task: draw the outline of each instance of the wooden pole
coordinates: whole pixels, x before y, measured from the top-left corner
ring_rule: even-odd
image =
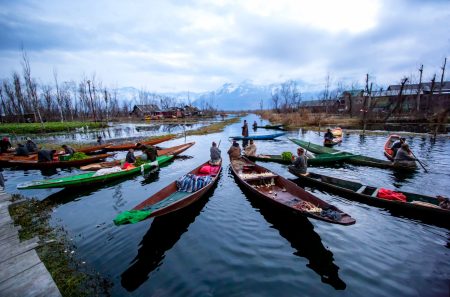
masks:
[[[447,58],[445,58],[444,63],[445,64],[441,67],[442,71],[440,83],[439,94],[440,96],[442,92],[443,82],[445,71],[446,64]]]
[[[421,86],[422,80],[423,69],[423,65],[422,63],[420,70],[419,68],[420,75],[418,89],[416,104],[416,109],[418,113],[420,110],[420,101],[422,85]]]

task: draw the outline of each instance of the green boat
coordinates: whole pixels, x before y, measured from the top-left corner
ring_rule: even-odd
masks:
[[[318,154],[318,155],[308,159],[308,166],[318,166],[327,164],[334,163],[347,160],[355,155],[345,152],[338,152],[340,153],[328,154]],[[286,164],[289,165],[293,162],[290,160],[283,159],[281,155],[271,155],[261,154],[256,156],[247,156],[250,160],[255,161],[270,162],[274,162],[282,164]]]
[[[97,172],[88,172],[76,175],[44,180],[27,182],[17,186],[18,189],[36,189],[55,188],[78,187],[87,185],[107,183],[108,182],[125,177],[131,176],[139,173],[143,171],[148,171],[157,167],[173,159],[173,155],[164,155],[157,157],[156,161],[142,164],[142,165],[132,169],[104,174],[100,174]]]
[[[354,155],[345,161],[357,165],[369,166],[373,167],[386,168],[409,171],[418,169],[414,161],[413,163],[409,162],[392,162],[375,158],[355,154],[351,154]],[[326,147],[309,142],[297,139],[289,138],[292,142],[304,148],[308,151],[318,154],[332,154],[343,153],[343,152],[332,148]],[[346,152],[350,155],[351,153]]]

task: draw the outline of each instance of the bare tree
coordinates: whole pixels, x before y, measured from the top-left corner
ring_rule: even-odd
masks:
[[[38,115],[38,118],[42,126],[44,128],[44,124],[41,115],[39,107],[39,98],[37,92],[37,84],[31,77],[31,70],[28,58],[25,52],[23,50],[22,55],[23,60],[22,61],[23,73],[25,81],[28,97],[31,99],[34,110],[34,113]]]

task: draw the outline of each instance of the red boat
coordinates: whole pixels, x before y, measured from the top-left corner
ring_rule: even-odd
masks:
[[[384,146],[384,154],[386,157],[387,158],[392,161],[394,160],[394,152],[391,148],[394,143],[400,140],[400,136],[395,134],[392,134],[391,136],[390,134]]]

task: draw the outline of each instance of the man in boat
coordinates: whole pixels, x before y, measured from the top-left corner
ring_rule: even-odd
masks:
[[[136,158],[134,154],[134,150],[131,148],[130,148],[126,156],[125,161],[126,162],[131,164],[135,163],[136,159]]]
[[[406,143],[406,139],[403,137],[402,137],[392,145],[391,148],[393,151],[393,157],[395,157],[397,152],[400,148],[403,143]]]
[[[293,161],[293,166],[302,174],[307,174],[307,157],[305,156],[305,152],[303,148],[299,147],[297,150],[298,157]]]
[[[15,150],[15,155],[18,156],[27,156],[29,155],[29,151],[27,149],[23,144],[19,143],[18,142],[17,147]]]
[[[244,123],[242,127],[242,136],[244,137],[248,137],[249,135],[248,127],[246,119],[245,121],[244,119]],[[243,141],[243,147],[246,147],[248,143],[248,141],[249,140],[245,139]]]
[[[0,143],[0,153],[6,153],[12,146],[10,142],[8,137],[3,137],[2,141]]]
[[[73,156],[73,155],[75,152],[75,150],[71,147],[67,145],[63,144],[65,145],[62,145],[63,150],[64,148],[64,153],[69,155],[72,156]]]
[[[37,157],[38,155],[38,162],[46,162],[53,161],[54,155],[56,152],[56,150],[52,150],[40,149],[42,150],[38,150]]]
[[[400,148],[395,155],[394,162],[405,161],[413,161],[417,160],[412,156],[412,154],[407,143],[402,143]]]
[[[247,156],[256,156],[256,149],[257,149],[255,144],[254,143],[253,139],[250,139],[250,144],[245,147],[244,150],[244,154]]]
[[[330,128],[328,128],[326,133],[324,135],[324,143],[331,143],[334,137],[334,135],[332,133]]]
[[[254,121],[253,125],[253,129],[256,130],[257,130],[257,126],[258,126],[256,121]]]
[[[31,152],[37,152],[38,150],[37,145],[30,139],[32,138],[27,137],[26,139],[26,143],[25,145],[28,151]]]
[[[229,152],[227,152],[230,158],[230,160],[236,160],[240,158],[241,156],[241,150],[239,146],[239,142],[238,144],[237,141],[233,141],[232,145],[228,151]]]
[[[214,142],[212,142],[212,146],[210,149],[210,156],[211,160],[210,163],[212,164],[216,164],[220,163],[221,159],[221,150],[218,148],[216,143]]]
[[[102,140],[102,136],[98,136],[97,139],[97,145],[103,145],[105,143],[103,139]]]
[[[136,147],[142,150],[143,154],[141,155],[141,159],[145,161],[147,161],[147,160],[152,162],[156,160],[157,156],[157,149],[155,146],[149,145],[145,145],[138,143],[137,142]]]

